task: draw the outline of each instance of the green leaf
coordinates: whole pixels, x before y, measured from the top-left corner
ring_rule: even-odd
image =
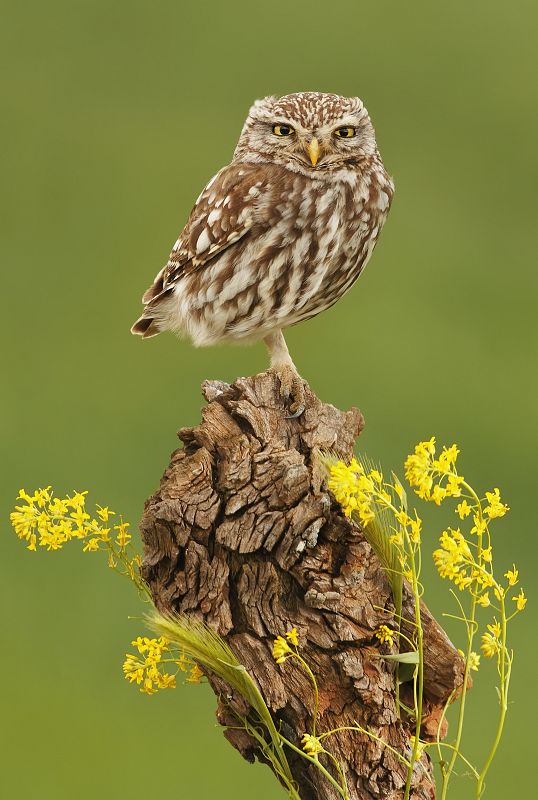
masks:
[[[384,659],[398,662],[404,664],[419,664],[419,653],[416,651],[407,652],[393,655],[388,655],[380,654],[380,657]]]

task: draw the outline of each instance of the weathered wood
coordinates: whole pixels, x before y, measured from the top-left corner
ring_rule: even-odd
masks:
[[[390,648],[379,645],[372,632],[393,608],[388,581],[361,530],[344,517],[323,486],[314,462],[315,449],[332,450],[348,460],[364,423],[359,410],[344,412],[322,402],[307,388],[305,413],[298,419],[287,419],[277,379],[271,372],[235,381],[233,385],[207,381],[202,388],[208,404],[203,408],[201,425],[178,432],[185,446],[174,452],[157,492],[147,501],[141,527],[145,548],[143,571],[159,610],[195,614],[222,635],[254,678],[283,733],[298,745],[302,734],[310,730],[313,697],[310,682],[295,661],[276,666],[271,654],[273,639],[295,626],[299,630],[302,652],[317,677],[320,689],[320,732],[357,723],[372,730],[400,752],[409,754],[410,724],[396,715],[394,665],[378,656]],[[402,798],[406,769],[383,746],[361,734],[345,732],[330,737],[327,745],[344,767],[352,800]],[[463,679],[462,659],[425,607],[425,711],[423,735],[434,733],[442,704]],[[290,751],[289,760],[303,800],[334,800],[339,795],[318,770]],[[425,755],[415,769],[412,793],[414,800],[435,798],[430,761]],[[229,705],[246,709],[214,676],[208,676],[217,695],[227,700],[219,704],[218,717],[222,724],[237,724]],[[255,742],[243,731],[226,730],[227,739],[250,761],[258,755]],[[412,617],[412,603],[408,597],[406,614]]]

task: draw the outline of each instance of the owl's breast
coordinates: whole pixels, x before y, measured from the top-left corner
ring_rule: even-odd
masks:
[[[226,248],[200,268],[185,273],[176,286],[172,303],[175,320],[169,327],[187,331],[196,344],[209,344],[227,339],[259,338],[276,329],[287,327],[317,314],[337,301],[357,279],[371,252],[390,203],[390,198],[380,192],[380,187],[366,177],[347,171],[343,180],[334,175],[312,180],[284,169],[270,172],[263,192],[250,193],[244,198],[253,222],[248,232],[231,246]]]

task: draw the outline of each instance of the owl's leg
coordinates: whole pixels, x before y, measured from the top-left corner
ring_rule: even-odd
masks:
[[[281,386],[281,395],[286,401],[290,401],[291,418],[299,417],[305,409],[305,395],[304,382],[298,373],[289,353],[282,331],[276,330],[264,338],[270,357],[270,370],[276,373],[279,378]]]

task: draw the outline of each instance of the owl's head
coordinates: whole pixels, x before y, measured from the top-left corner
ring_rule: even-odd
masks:
[[[267,162],[276,163],[304,174],[319,174],[341,168],[347,164],[357,166],[361,160],[373,155],[377,152],[375,133],[367,111],[359,97],[347,98],[332,94],[312,92],[303,92],[280,97],[267,97],[254,103],[245,122],[234,156],[235,161]]]

